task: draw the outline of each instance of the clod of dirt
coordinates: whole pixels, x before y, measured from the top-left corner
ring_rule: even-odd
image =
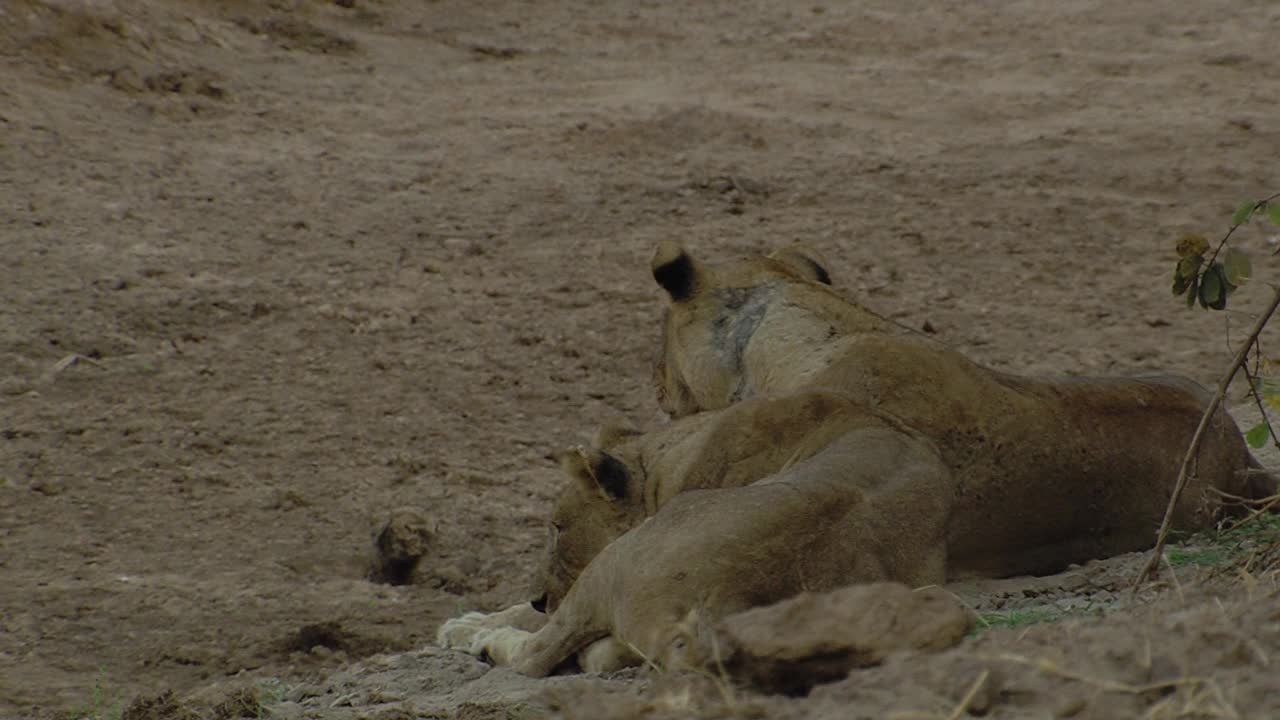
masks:
[[[187,95],[198,94],[214,99],[223,99],[226,94],[220,75],[200,68],[189,70],[178,70],[162,72],[149,76],[143,81],[147,90]]]
[[[430,547],[435,534],[435,524],[423,513],[415,509],[402,509],[393,512],[374,534],[374,554],[369,575],[370,581],[397,585],[410,584],[419,563]]]
[[[904,650],[938,651],[954,646],[962,640],[972,625],[973,617],[953,595],[936,587],[915,591],[897,582],[852,586],[825,593],[806,593],[782,602],[732,615],[721,622],[715,632],[726,670],[734,677],[769,692],[797,695],[807,693],[814,685],[841,679],[853,669],[878,665],[891,653]]]
[[[519,48],[509,47],[504,47],[482,44],[475,44],[470,48],[477,56],[505,60],[513,59],[523,54],[525,52]]]
[[[353,636],[336,622],[321,622],[302,626],[299,630],[285,641],[285,647],[289,650],[303,652],[309,652],[316,648],[322,648],[332,651],[344,651],[353,645]]]
[[[263,704],[256,687],[249,686],[235,691],[223,701],[212,708],[212,719],[217,720],[239,720],[243,718],[252,718],[263,717]]]
[[[457,565],[451,564],[433,568],[427,580],[431,587],[440,589],[454,595],[463,595],[475,589],[470,579],[474,576]]]
[[[138,696],[125,708],[120,716],[121,720],[199,720],[200,716],[198,712],[186,704],[179,701],[172,690],[168,690],[156,696]]]
[[[304,20],[287,16],[274,16],[260,22],[245,18],[236,19],[236,24],[253,33],[267,36],[282,48],[320,54],[350,54],[355,52],[358,47],[355,41],[314,25]]]

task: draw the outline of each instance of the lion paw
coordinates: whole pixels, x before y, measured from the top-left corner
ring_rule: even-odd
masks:
[[[477,648],[484,643],[476,639],[485,632],[502,629],[533,630],[545,623],[546,616],[532,609],[527,601],[493,613],[469,612],[459,617],[447,621],[441,625],[436,634],[436,642],[438,646],[448,649],[459,649],[477,656],[481,655],[481,650]]]
[[[477,636],[484,631],[492,629],[492,615],[479,612],[469,612],[460,617],[449,620],[442,624],[436,633],[436,642],[438,646],[448,649],[459,649],[472,654],[479,654],[471,650]]]
[[[473,637],[471,647],[467,650],[470,654],[478,656],[495,665],[502,666],[514,665],[520,657],[526,643],[532,634],[515,628],[507,627],[482,630]]]

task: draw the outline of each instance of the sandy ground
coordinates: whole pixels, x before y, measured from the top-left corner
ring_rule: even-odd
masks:
[[[1279,6],[1262,0],[1155,3],[702,2],[698,4],[367,0],[0,0],[0,592],[0,717],[95,713],[168,691],[201,699],[274,677],[303,715],[350,677],[410,662],[410,696],[434,698],[490,675],[472,661],[425,649],[438,622],[467,608],[495,609],[523,597],[559,478],[547,456],[615,415],[650,423],[657,413],[648,380],[660,305],[646,262],[657,240],[676,237],[707,257],[726,257],[802,240],[826,255],[841,291],[906,324],[924,327],[981,362],[1022,373],[1114,373],[1161,369],[1213,383],[1250,316],[1187,312],[1169,296],[1173,241],[1187,230],[1218,236],[1238,201],[1280,190]],[[428,558],[411,586],[368,582],[371,531],[394,508],[418,507],[436,530]],[[1280,657],[1278,639],[1267,629],[1224,683],[1245,689],[1223,701],[1247,718],[1258,706],[1260,656]],[[509,693],[452,696],[437,712],[475,718],[538,712],[513,678]],[[1144,643],[1143,629],[1177,625],[1176,597],[1143,618],[1082,631]],[[1275,230],[1259,224],[1237,235],[1260,277],[1276,277]],[[1276,623],[1232,585],[1222,627]],[[887,698],[922,672],[946,675],[949,662],[875,675]],[[1028,634],[1041,649],[1081,643],[1056,625]],[[1242,290],[1234,306],[1255,309],[1267,296],[1262,283]],[[996,653],[1019,635],[999,630],[978,641]],[[822,695],[836,705],[863,701],[845,685]],[[650,679],[602,681],[629,698]],[[412,715],[401,700],[346,702]],[[764,712],[785,717],[786,701],[768,700]],[[1167,652],[1202,656],[1190,640]]]

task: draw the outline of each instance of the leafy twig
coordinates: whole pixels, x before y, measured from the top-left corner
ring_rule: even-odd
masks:
[[[1280,304],[1280,287],[1276,287],[1271,301],[1267,307],[1258,317],[1253,327],[1238,351],[1227,371],[1219,382],[1208,407],[1205,411],[1189,445],[1180,468],[1178,477],[1157,535],[1156,543],[1146,564],[1133,583],[1132,591],[1135,596],[1139,585],[1149,577],[1153,577],[1161,558],[1177,503],[1187,483],[1192,462],[1196,459],[1203,436],[1220,406],[1230,384],[1246,360],[1260,333]]]
[[[1248,223],[1254,213],[1280,198],[1280,193],[1276,193],[1264,199],[1253,203],[1253,207],[1238,221],[1233,220],[1225,235],[1216,246],[1208,259],[1206,266],[1210,266],[1229,239],[1237,229]]]
[[[1240,369],[1244,372],[1249,385],[1249,394],[1253,399],[1261,415],[1262,422],[1267,429],[1273,442],[1277,448],[1280,448],[1280,439],[1270,421],[1269,415],[1263,403],[1263,401],[1258,389],[1258,384],[1256,370],[1251,372],[1246,361],[1242,364]],[[1257,354],[1261,354],[1260,348]]]

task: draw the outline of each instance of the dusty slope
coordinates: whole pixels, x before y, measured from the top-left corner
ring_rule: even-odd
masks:
[[[800,238],[826,254],[844,290],[909,325],[925,324],[980,361],[1024,372],[1109,372],[1170,368],[1209,382],[1227,355],[1221,319],[1184,313],[1168,299],[1169,241],[1185,230],[1216,231],[1236,200],[1275,189],[1280,132],[1275,85],[1280,10],[1268,2],[1006,3],[999,8],[899,1],[804,7],[763,3],[640,4],[356,1],[6,0],[0,6],[0,489],[0,714],[55,713],[90,703],[96,682],[111,696],[202,688],[242,673],[302,679],[353,657],[423,645],[437,621],[465,607],[494,607],[520,596],[557,478],[545,455],[615,412],[646,422],[656,412],[646,382],[659,305],[644,271],[654,241],[678,236],[705,253],[727,256]],[[406,504],[433,514],[439,533],[421,584],[394,588],[364,581],[371,522]],[[1250,229],[1241,241],[1261,255],[1266,231]]]

